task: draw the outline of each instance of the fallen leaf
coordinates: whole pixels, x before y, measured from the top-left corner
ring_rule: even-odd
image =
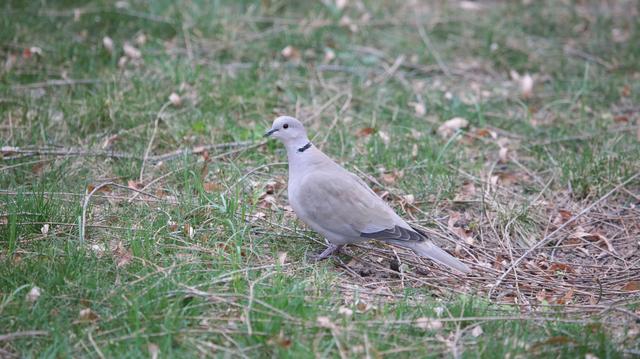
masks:
[[[640,281],[631,281],[627,283],[622,287],[622,290],[630,292],[640,291]]]
[[[99,316],[93,311],[89,308],[85,308],[81,310],[80,310],[79,314],[79,318],[78,318],[80,322],[93,322],[98,320]]]
[[[208,193],[217,192],[221,190],[223,188],[222,187],[219,183],[213,182],[205,182],[203,185],[204,191]]]
[[[142,46],[146,43],[147,39],[146,34],[142,33],[141,33],[137,35],[135,41],[137,45]]]
[[[135,60],[140,59],[142,55],[140,51],[135,47],[130,44],[125,42],[123,46],[123,50],[125,55],[130,59]]]
[[[335,59],[336,55],[334,51],[330,48],[325,48],[324,58],[324,62],[327,63],[328,63]]]
[[[109,185],[107,185],[99,188],[96,192],[111,192],[111,189]],[[96,188],[96,186],[92,184],[88,184],[90,185],[87,185],[87,193],[89,193],[93,192]]]
[[[114,143],[119,140],[119,135],[115,134],[114,134],[105,139],[105,140],[102,145],[102,149],[107,149],[111,147],[113,143]]]
[[[465,181],[456,194],[454,198],[455,203],[456,202],[461,202],[470,201],[474,199],[475,199],[476,193],[476,188],[474,182],[470,181]]]
[[[534,80],[532,76],[527,73],[520,79],[519,84],[520,90],[522,97],[527,98],[531,97],[533,94]]]
[[[294,61],[298,61],[302,58],[301,57],[300,51],[296,48],[290,45],[288,46],[287,46],[281,51],[281,55],[288,60]]]
[[[471,332],[472,336],[477,337],[478,337],[483,334],[482,326],[478,325],[474,327]]]
[[[387,146],[388,146],[390,142],[390,138],[389,136],[386,132],[382,131],[378,131],[378,134],[379,136],[382,140],[386,147]]]
[[[420,102],[416,103],[413,103],[413,105],[414,111],[417,116],[424,116],[426,113],[426,107],[424,103]]]
[[[508,148],[506,147],[501,147],[499,150],[499,161],[500,163],[504,163],[508,162]]]
[[[181,106],[182,102],[182,100],[180,96],[174,92],[175,93],[171,93],[169,97],[168,96],[169,101],[173,106],[177,107]]]
[[[287,252],[279,252],[277,262],[278,260],[279,265],[284,265],[286,261],[287,257]]]
[[[374,128],[369,127],[365,127],[358,130],[355,135],[360,138],[362,137],[366,137],[372,134],[376,131]]]
[[[113,241],[111,251],[116,261],[116,267],[121,268],[127,266],[131,262],[133,258],[133,254],[129,249],[125,248],[122,241],[115,241],[115,244]]]
[[[462,129],[467,127],[469,123],[466,119],[459,117],[455,117],[445,122],[437,129],[437,133],[442,137],[446,139],[451,137],[458,131]]]
[[[144,188],[144,184],[136,181],[134,180],[129,180],[128,183],[128,187],[131,189],[140,191],[141,190]]]
[[[443,327],[443,323],[439,320],[431,318],[426,317],[422,317],[415,320],[415,326],[421,329],[426,330],[432,330],[432,331],[441,329]]]
[[[563,305],[570,303],[574,295],[575,291],[573,288],[570,288],[562,297],[557,299],[556,302],[556,304]]]
[[[390,185],[395,184],[398,179],[403,177],[403,173],[404,172],[395,170],[391,172],[382,173],[382,181],[387,184]]]
[[[316,320],[318,326],[322,328],[333,329],[335,328],[335,324],[333,324],[329,317],[323,316],[318,316]]]
[[[126,56],[121,56],[118,61],[118,67],[120,68],[124,68],[124,67],[128,62],[128,57]]]
[[[112,39],[108,36],[104,36],[102,40],[103,48],[104,46],[105,50],[111,54],[114,50],[114,43]]]
[[[157,359],[159,355],[159,347],[157,344],[153,343],[148,343],[147,347],[150,355],[151,357],[151,359]]]
[[[183,234],[191,239],[193,239],[194,235],[195,235],[195,231],[192,226],[188,223],[185,223],[183,226]]]
[[[26,300],[27,301],[31,303],[35,303],[41,295],[41,288],[37,287],[38,286],[33,286],[29,292],[27,294],[25,298]]]
[[[553,274],[555,274],[555,272],[574,273],[575,273],[574,269],[569,265],[568,264],[560,263],[552,263],[547,270],[549,272]]]
[[[42,234],[46,236],[48,234],[50,226],[49,224],[44,224],[41,228],[40,230]]]
[[[349,317],[353,315],[353,310],[347,307],[343,306],[340,306],[338,310],[338,314],[340,314]]]
[[[44,168],[46,164],[46,162],[41,162],[34,164],[31,169],[31,170],[34,175],[38,175],[42,174]]]
[[[374,307],[371,304],[360,300],[356,303],[356,308],[359,312],[363,313],[368,311]]]

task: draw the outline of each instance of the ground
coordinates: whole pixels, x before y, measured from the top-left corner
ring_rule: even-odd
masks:
[[[640,34],[638,1],[310,1],[43,1],[6,1],[0,4],[0,334],[0,357],[327,357],[631,357],[639,354],[640,312]],[[280,144],[261,137],[276,115],[294,115],[306,124],[315,145],[362,178],[403,216],[475,270],[463,276],[403,250],[373,242],[348,247],[338,256],[318,264],[309,258],[325,248],[324,240],[296,220],[286,199],[286,157]]]

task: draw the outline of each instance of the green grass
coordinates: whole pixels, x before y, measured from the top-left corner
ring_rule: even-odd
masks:
[[[0,167],[0,335],[37,329],[48,333],[0,341],[0,356],[12,353],[24,357],[148,357],[156,344],[161,357],[484,357],[622,357],[639,351],[632,334],[638,323],[608,315],[591,315],[582,322],[567,310],[527,311],[515,320],[526,307],[510,306],[485,294],[495,277],[462,283],[432,273],[423,279],[415,264],[406,265],[407,279],[376,267],[358,279],[345,269],[360,271],[347,254],[323,263],[312,263],[306,256],[321,250],[320,239],[285,210],[286,191],[275,189],[276,210],[267,210],[262,199],[267,181],[287,182],[284,149],[275,141],[209,161],[201,155],[186,155],[159,163],[146,162],[141,182],[145,185],[165,175],[145,191],[161,197],[158,201],[144,195],[130,202],[133,192],[115,187],[95,194],[88,205],[85,242],[81,242],[79,224],[87,188],[109,180],[124,186],[139,179],[145,151],[151,140],[151,156],[200,145],[253,141],[258,144],[276,114],[297,114],[307,125],[316,145],[350,169],[383,180],[382,171],[399,170],[403,173],[381,190],[414,195],[419,212],[390,197],[397,211],[437,230],[452,210],[469,213],[471,230],[482,232],[484,246],[503,251],[507,239],[519,252],[544,236],[555,207],[579,211],[640,170],[639,120],[640,26],[631,13],[639,11],[633,2],[599,11],[598,2],[511,2],[479,5],[481,10],[465,10],[456,2],[395,3],[380,1],[352,2],[342,11],[329,2],[260,1],[133,1],[116,3],[97,1],[6,1],[0,7],[0,145],[27,148],[75,148],[128,153],[139,159],[119,159],[87,154],[79,156],[22,156],[3,152]],[[482,206],[454,201],[464,182],[472,180],[478,189],[487,188],[491,175],[514,176],[516,183],[482,196]],[[605,203],[633,212],[640,186],[636,179]],[[471,125],[450,141],[437,135],[439,123],[463,116]],[[509,76],[511,70],[536,74],[533,96],[525,99]],[[617,247],[634,250],[633,233],[605,227]],[[499,141],[490,136],[464,137],[484,129],[498,134],[514,160],[498,163]],[[139,48],[143,58],[119,67],[125,41]],[[414,322],[421,317],[440,318],[443,327],[427,331]],[[280,51],[288,45],[298,49],[302,62],[284,58]],[[482,246],[469,250],[491,266],[494,260]],[[378,258],[374,251],[358,248],[348,252],[358,257]],[[423,27],[435,52],[426,49],[415,23]],[[173,91],[183,97],[181,106],[165,105]],[[356,32],[340,24],[344,14],[358,24]],[[629,33],[625,42],[611,41],[614,29]],[[25,298],[34,285],[42,290],[34,303]],[[522,293],[536,308],[538,289]],[[104,36],[114,39],[113,54],[102,46]],[[405,59],[394,74],[387,71],[401,54]],[[46,82],[61,79],[89,82],[58,85]],[[413,102],[423,102],[427,114],[416,114]],[[618,292],[627,276],[604,289]],[[371,136],[358,137],[359,129],[374,127]],[[331,48],[336,58],[326,64],[325,50]],[[532,203],[541,192],[547,208]],[[24,55],[32,47],[40,48],[42,54]],[[93,314],[85,321],[80,311],[89,308]],[[208,151],[211,157],[234,148]],[[378,264],[384,268],[390,258],[382,256]],[[587,299],[576,294],[576,304],[585,304]],[[454,291],[438,290],[440,282]]]

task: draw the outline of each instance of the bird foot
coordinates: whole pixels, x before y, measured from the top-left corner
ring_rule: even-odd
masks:
[[[339,245],[329,244],[328,248],[326,249],[321,253],[317,255],[311,255],[310,257],[312,260],[319,261],[326,259],[334,254],[339,252],[344,245]]]

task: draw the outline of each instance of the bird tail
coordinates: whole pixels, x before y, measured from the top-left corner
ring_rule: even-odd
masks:
[[[394,241],[393,244],[395,244],[412,249],[413,251],[422,256],[433,260],[439,263],[464,273],[472,272],[470,268],[459,260],[454,257],[428,240],[423,241]]]

